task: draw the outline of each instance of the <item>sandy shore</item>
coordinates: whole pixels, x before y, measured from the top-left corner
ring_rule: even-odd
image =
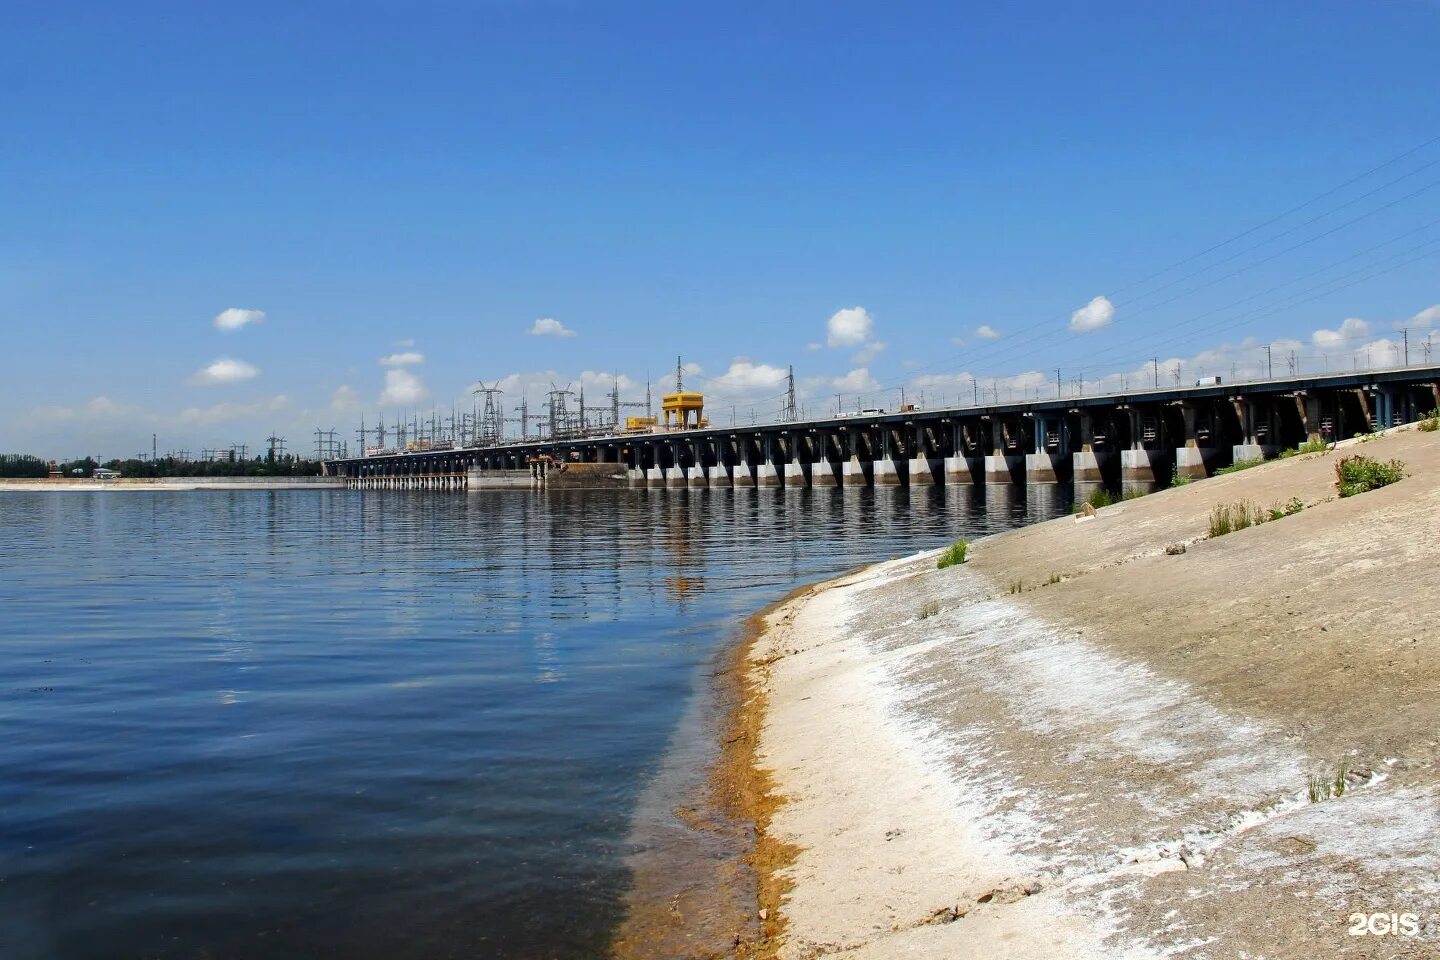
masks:
[[[784,958],[1435,957],[1440,939],[1440,486],[1440,435],[1410,429],[1344,451],[1405,460],[1410,476],[1399,484],[1341,501],[1333,495],[1334,452],[1281,461],[1115,505],[1086,520],[1064,518],[978,542],[965,565],[937,571],[933,553],[892,561],[801,594],[771,611],[747,653],[746,700],[731,738],[748,729],[765,939],[755,951]],[[1212,505],[1246,499],[1263,506],[1303,500],[1303,513],[1206,540]],[[1420,932],[1351,935],[1352,914],[1417,914]],[[1309,780],[1344,781],[1345,795],[1312,803]]]

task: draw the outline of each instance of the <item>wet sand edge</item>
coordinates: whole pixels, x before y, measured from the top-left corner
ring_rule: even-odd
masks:
[[[718,739],[717,751],[705,774],[705,811],[694,811],[686,820],[703,818],[746,825],[750,842],[740,858],[748,869],[743,880],[717,871],[716,882],[749,885],[740,895],[750,908],[746,916],[733,918],[734,933],[723,951],[706,949],[688,954],[694,960],[729,956],[746,960],[775,960],[786,924],[780,907],[793,882],[783,873],[793,863],[801,848],[776,839],[769,830],[774,814],[785,802],[772,771],[763,766],[758,755],[761,733],[767,714],[770,667],[774,659],[756,660],[759,644],[784,613],[872,565],[866,564],[814,583],[801,585],[746,618],[737,640],[717,656],[708,694],[716,704],[715,720],[709,732]],[[649,933],[685,920],[675,915],[671,903],[653,897],[631,905],[630,912],[611,941],[611,956],[617,960],[645,960],[655,955],[644,941],[651,939]]]

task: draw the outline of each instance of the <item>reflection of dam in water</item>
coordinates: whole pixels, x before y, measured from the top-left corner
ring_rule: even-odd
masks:
[[[497,486],[578,486],[843,488],[851,491],[882,487],[1041,487],[1069,482],[1148,491],[1179,478],[1202,477],[1234,462],[1270,457],[1310,440],[1333,441],[1415,420],[1440,404],[1440,368],[1428,367],[1134,391],[1126,394],[1067,398],[835,417],[745,426],[648,426],[641,432],[528,442],[496,440],[491,445],[375,455],[327,462],[327,469],[361,488],[460,490]]]

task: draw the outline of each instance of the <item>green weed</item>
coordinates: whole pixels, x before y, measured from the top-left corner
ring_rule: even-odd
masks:
[[[1299,498],[1293,497],[1286,503],[1273,505],[1269,508],[1269,520],[1276,520],[1296,514],[1300,512],[1304,509],[1304,504]]]
[[[1323,439],[1312,439],[1297,447],[1285,450],[1279,455],[1281,459],[1285,459],[1303,454],[1322,453],[1328,452],[1331,448]]]
[[[1348,779],[1351,771],[1348,762],[1341,763],[1333,777],[1325,774],[1315,775],[1309,778],[1307,794],[1311,803],[1317,803],[1334,798],[1343,797],[1349,788]]]
[[[1262,523],[1267,518],[1251,501],[1243,501],[1227,504],[1218,504],[1212,509],[1209,526],[1209,536],[1215,538]]]
[[[1216,475],[1234,473],[1260,465],[1265,462],[1263,458],[1264,457],[1237,461],[1230,465],[1216,470]]]
[[[1340,498],[1348,497],[1395,483],[1404,478],[1404,463],[1398,460],[1392,460],[1383,463],[1361,455],[1342,457],[1335,465],[1336,483]]]
[[[943,569],[966,562],[966,556],[968,548],[968,541],[962,539],[958,541],[939,555],[937,562],[937,569]]]
[[[1422,416],[1418,424],[1418,429],[1425,432],[1434,432],[1440,429],[1440,408],[1437,408]]]

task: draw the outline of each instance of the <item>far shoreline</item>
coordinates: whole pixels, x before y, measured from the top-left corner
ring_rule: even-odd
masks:
[[[345,477],[316,477],[200,477],[122,478],[103,480],[75,478],[39,479],[0,479],[0,493],[31,492],[56,493],[217,491],[242,490],[347,490]]]

